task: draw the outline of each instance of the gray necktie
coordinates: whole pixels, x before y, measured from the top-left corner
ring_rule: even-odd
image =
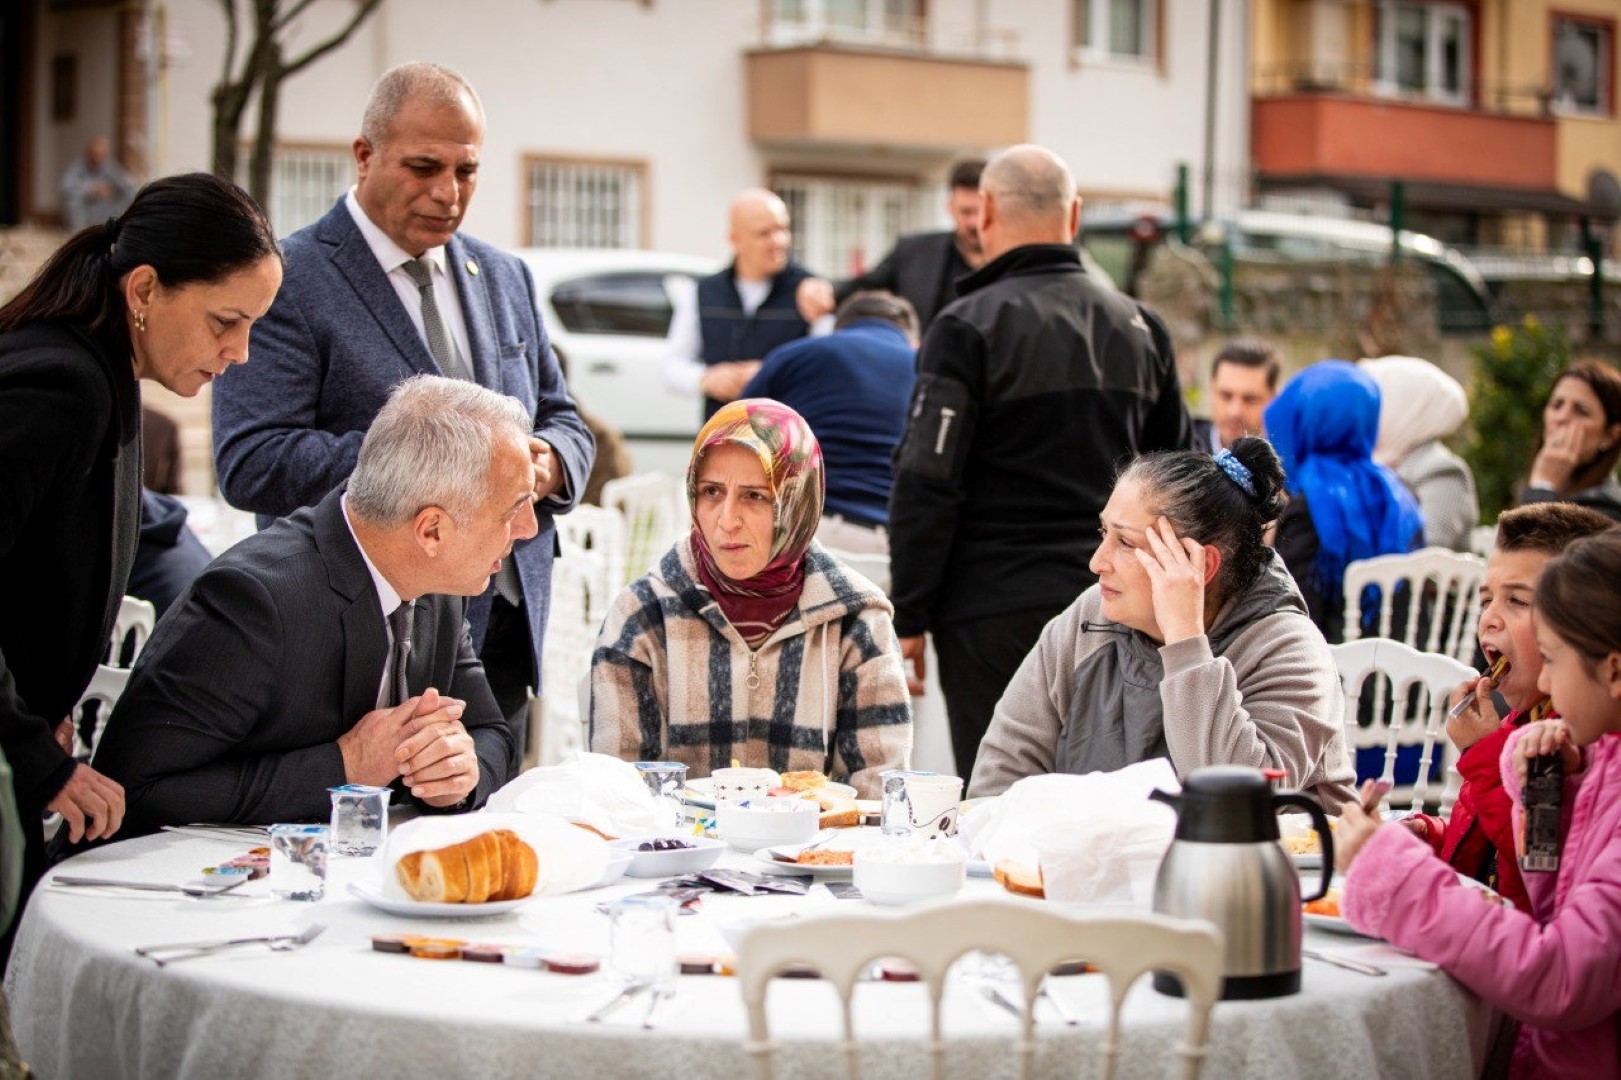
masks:
[[[446,376],[471,381],[471,374],[462,359],[440,313],[433,285],[431,263],[423,257],[403,263],[403,268],[419,289],[424,332],[432,356]]]
[[[411,648],[412,621],[414,604],[410,601],[404,601],[387,617],[393,640],[390,661],[391,691],[389,705],[394,706],[404,703],[410,696],[407,678],[407,663]]]

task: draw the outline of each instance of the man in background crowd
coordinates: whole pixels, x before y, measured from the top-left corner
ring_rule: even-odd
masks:
[[[1241,338],[1226,343],[1213,359],[1210,380],[1210,420],[1195,419],[1196,447],[1211,452],[1228,448],[1241,437],[1262,435],[1264,410],[1276,394],[1281,372],[1281,354],[1275,345],[1259,339]]]
[[[66,170],[61,180],[62,211],[65,226],[74,233],[91,224],[100,224],[122,213],[133,198],[137,185],[110,154],[109,142],[105,136],[97,136],[90,141],[82,155],[76,157]]]

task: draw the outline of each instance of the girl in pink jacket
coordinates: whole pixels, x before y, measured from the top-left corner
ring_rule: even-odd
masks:
[[[1524,872],[1533,914],[1483,903],[1480,890],[1462,885],[1453,869],[1433,857],[1428,846],[1396,822],[1382,825],[1352,802],[1344,805],[1335,845],[1339,870],[1346,876],[1341,910],[1352,926],[1433,962],[1522,1025],[1513,1049],[1510,1076],[1615,1077],[1621,1074],[1621,528],[1574,542],[1544,569],[1536,591],[1537,643],[1545,661],[1538,687],[1552,698],[1563,719],[1532,724],[1513,733],[1504,750],[1500,766],[1519,829],[1527,759],[1557,753],[1564,765],[1562,841],[1557,872]]]

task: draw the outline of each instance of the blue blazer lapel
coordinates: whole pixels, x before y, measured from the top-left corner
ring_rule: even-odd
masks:
[[[344,201],[340,201],[322,220],[319,235],[321,240],[330,245],[333,265],[354,291],[364,309],[371,314],[393,346],[393,353],[404,360],[416,373],[440,374],[422,337],[416,330],[410,316],[349,213]]]
[[[489,268],[480,266],[457,236],[453,235],[446,248],[448,269],[454,281],[470,343],[474,379],[482,386],[501,392],[499,346],[487,283]]]

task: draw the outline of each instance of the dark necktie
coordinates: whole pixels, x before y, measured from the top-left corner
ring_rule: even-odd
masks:
[[[405,702],[410,696],[407,678],[407,663],[411,648],[413,603],[405,600],[387,617],[393,640],[390,662],[390,706],[396,706]]]
[[[403,268],[419,289],[424,332],[431,354],[443,373],[449,377],[470,380],[471,376],[467,367],[462,361],[454,341],[443,320],[437,303],[432,277],[432,264],[423,257],[403,263]]]

